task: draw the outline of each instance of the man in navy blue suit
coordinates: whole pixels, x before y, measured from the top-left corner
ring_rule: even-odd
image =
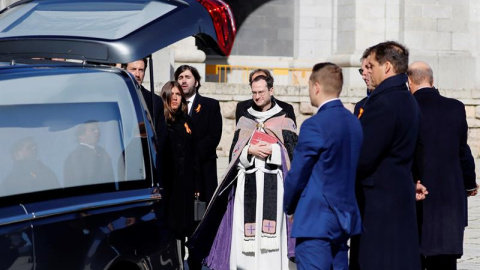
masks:
[[[374,89],[363,105],[362,113],[358,114],[363,130],[364,137],[357,170],[357,199],[362,218],[363,229],[361,234],[351,239],[350,269],[361,269],[416,270],[420,269],[420,252],[415,210],[416,192],[415,182],[412,177],[412,167],[420,126],[420,110],[417,103],[406,87],[409,51],[402,45],[393,41],[387,41],[368,48],[364,54],[367,58],[367,67],[371,82]]]
[[[347,241],[351,235],[360,233],[361,229],[360,215],[355,196],[355,175],[363,136],[361,126],[357,118],[345,108],[339,98],[343,83],[342,69],[331,63],[319,63],[314,66],[309,81],[309,93],[312,106],[319,107],[316,114],[305,121],[302,125],[292,164],[284,185],[284,208],[286,213],[293,216],[293,227],[292,236],[296,238],[296,260],[299,269],[348,269]]]
[[[423,269],[434,270],[438,269],[447,270],[456,270],[456,260],[463,255],[463,247],[464,231],[467,224],[467,196],[475,196],[478,188],[476,184],[475,163],[467,142],[468,129],[464,104],[458,100],[443,97],[434,86],[433,71],[426,62],[415,62],[410,65],[407,73],[410,89],[420,107],[422,115],[421,138],[420,157],[415,164],[421,180],[429,188],[429,194],[427,199],[418,203],[417,206],[423,264]]]

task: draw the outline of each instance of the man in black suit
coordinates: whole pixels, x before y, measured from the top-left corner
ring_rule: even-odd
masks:
[[[468,128],[464,104],[457,100],[441,96],[438,90],[433,87],[434,79],[432,70],[429,65],[423,62],[415,62],[410,65],[407,73],[410,90],[420,106],[422,117],[420,134],[421,138],[420,157],[415,165],[422,181],[429,189],[428,199],[417,203],[417,210],[420,234],[423,269],[456,270],[456,259],[461,257],[463,253],[463,246],[464,230],[467,225],[467,196],[476,195],[478,187],[476,183],[475,166],[474,160],[467,142]]]
[[[163,151],[167,136],[167,129],[164,114],[164,108],[162,99],[157,95],[149,91],[142,86],[147,66],[147,58],[143,58],[126,64],[122,64],[122,68],[132,74],[139,85],[141,92],[146,104],[150,117],[154,118],[154,124],[157,152],[160,153],[159,157],[157,160],[157,166],[160,170],[162,172],[163,156],[164,151]]]
[[[198,91],[201,86],[199,73],[196,68],[188,65],[182,65],[174,72],[174,78],[181,86],[188,104],[188,114],[191,116],[193,124],[192,134],[194,138],[195,150],[193,154],[196,166],[198,170],[198,181],[196,189],[200,191],[200,200],[209,202],[213,195],[217,186],[217,160],[216,149],[220,141],[222,132],[222,117],[219,102],[211,98],[201,96]]]
[[[220,141],[222,132],[222,117],[219,102],[211,98],[201,96],[198,91],[201,86],[200,80],[201,80],[200,74],[196,68],[188,65],[183,65],[178,67],[174,74],[174,78],[181,86],[188,104],[188,112],[193,122],[192,132],[194,143],[194,153],[192,153],[194,162],[197,172],[197,180],[195,184],[195,190],[199,191],[199,200],[209,203],[218,185],[217,174],[217,160],[216,149]],[[189,255],[188,262],[189,269],[194,270],[200,270],[202,267],[201,261]]]
[[[69,155],[65,161],[64,166],[64,184],[68,187],[84,184],[95,184],[111,182],[115,181],[111,158],[105,149],[98,145],[101,134],[99,124],[99,122],[95,120],[90,120],[77,126],[75,134],[78,140],[79,145]]]
[[[364,138],[359,160],[357,172],[357,199],[362,217],[363,231],[358,237],[352,238],[351,261],[350,269],[378,269],[401,270],[420,270],[420,251],[416,221],[415,196],[415,185],[411,175],[411,169],[420,126],[420,110],[415,100],[408,90],[407,86],[408,50],[401,44],[391,41],[387,41],[368,48],[366,52],[367,58],[367,69],[374,89],[363,105],[363,113],[358,116],[363,127]]]
[[[272,96],[271,99],[274,103],[278,104],[286,113],[286,117],[287,117],[293,120],[296,125],[296,119],[294,111],[293,106],[285,102],[281,101],[277,99]],[[239,120],[253,104],[253,99],[250,99],[237,103],[236,110],[236,124]],[[265,69],[256,69],[250,73],[249,80],[250,85],[255,77],[262,75],[272,78],[272,84],[274,80],[269,70]]]
[[[356,115],[360,115],[360,111],[363,111],[363,106],[365,102],[371,93],[373,89],[371,85],[370,79],[370,75],[368,74],[367,63],[367,59],[368,55],[363,55],[361,59],[361,68],[358,70],[367,87],[367,96],[355,104],[354,110],[354,114]]]

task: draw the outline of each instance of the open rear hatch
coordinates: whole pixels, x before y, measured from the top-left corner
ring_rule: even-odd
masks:
[[[125,63],[135,61],[186,37],[194,36],[205,42],[220,54],[228,56],[233,46],[236,29],[229,6],[220,0],[172,0],[168,1],[152,0],[31,0],[18,2],[0,11],[0,60],[11,61],[20,58],[49,58],[56,57],[103,63]]]

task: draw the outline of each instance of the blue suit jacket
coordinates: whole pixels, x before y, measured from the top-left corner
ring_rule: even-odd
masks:
[[[325,238],[330,239],[336,235],[350,236],[361,232],[361,220],[355,196],[355,179],[358,160],[363,137],[362,129],[359,120],[349,111],[345,108],[340,100],[333,100],[323,105],[317,114],[306,120],[301,127],[298,143],[295,149],[291,168],[286,178],[284,188],[284,207],[287,214],[294,214],[292,237]]]

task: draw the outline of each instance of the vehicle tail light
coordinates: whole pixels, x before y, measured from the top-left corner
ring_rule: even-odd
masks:
[[[219,47],[222,52],[227,56],[229,55],[233,47],[236,31],[234,19],[231,11],[229,6],[221,0],[196,0],[207,9],[213,21],[217,37]]]

